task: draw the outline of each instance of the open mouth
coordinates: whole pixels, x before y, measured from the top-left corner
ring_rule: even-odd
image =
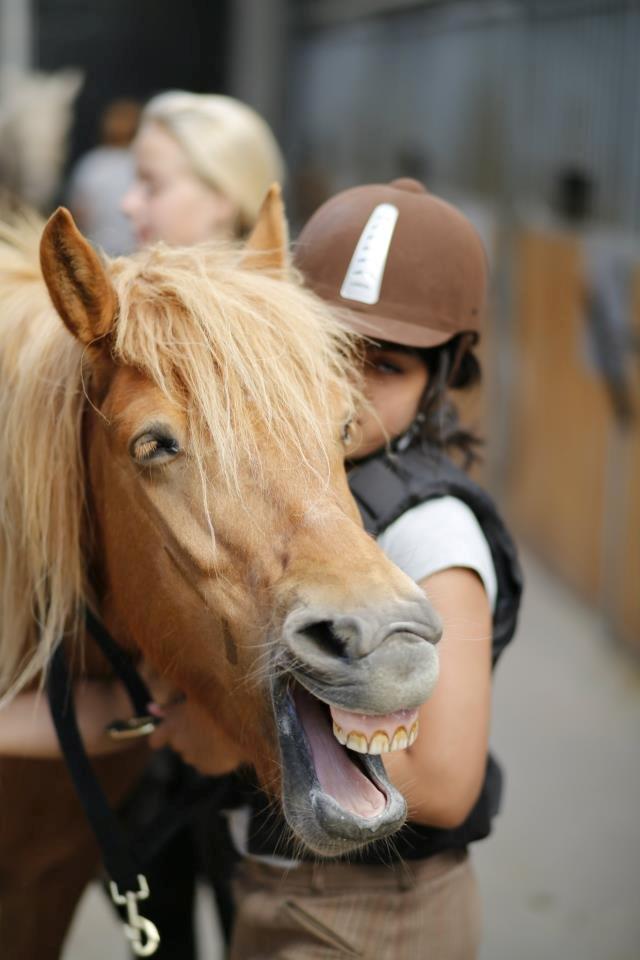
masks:
[[[374,716],[351,712],[318,698],[290,676],[279,680],[274,689],[274,705],[283,764],[283,802],[285,815],[295,833],[316,852],[327,856],[338,855],[395,832],[405,822],[406,805],[403,797],[389,781],[379,754],[405,748],[415,741],[418,730],[417,709],[405,710],[382,716]]]

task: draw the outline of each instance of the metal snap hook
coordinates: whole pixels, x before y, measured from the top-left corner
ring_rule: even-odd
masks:
[[[156,952],[160,943],[160,933],[153,922],[139,913],[137,903],[149,896],[149,889],[147,879],[142,875],[138,875],[139,891],[126,891],[123,895],[119,892],[117,884],[111,880],[110,885],[110,892],[113,902],[119,906],[125,906],[127,911],[127,922],[123,924],[124,931],[133,951],[136,956],[146,957],[151,956]]]

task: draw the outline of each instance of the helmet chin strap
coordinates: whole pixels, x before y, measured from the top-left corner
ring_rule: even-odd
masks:
[[[406,431],[390,443],[389,447],[392,452],[403,452],[409,448],[415,439],[419,437],[425,420],[425,414],[419,411],[416,416]]]
[[[440,381],[439,389],[445,390],[451,388],[459,371],[462,361],[466,353],[478,340],[477,334],[470,332],[461,335],[451,363],[447,363],[448,358],[445,354],[441,359],[441,363],[434,376]],[[432,384],[429,380],[420,399],[418,412],[406,431],[389,443],[390,452],[404,452],[419,438],[426,419],[426,414],[422,408],[427,393]]]

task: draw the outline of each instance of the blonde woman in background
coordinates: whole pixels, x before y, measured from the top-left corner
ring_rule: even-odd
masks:
[[[140,247],[160,240],[171,245],[188,245],[214,239],[238,239],[247,234],[255,222],[261,203],[270,184],[283,182],[285,169],[280,149],[267,123],[250,107],[230,97],[214,94],[198,94],[177,91],[159,94],[146,105],[133,147],[136,165],[136,179],[122,200],[122,210],[129,217]]]

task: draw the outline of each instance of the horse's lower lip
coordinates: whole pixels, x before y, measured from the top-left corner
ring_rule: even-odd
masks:
[[[301,712],[309,724],[309,715],[327,707],[288,677],[279,679],[274,686],[273,696],[283,768],[283,804],[285,815],[292,829],[303,842],[317,853],[327,856],[336,856],[393,833],[403,824],[406,814],[405,800],[389,781],[380,758],[366,755],[356,756],[339,744],[333,736],[327,710],[325,747],[334,752],[330,759],[336,771],[327,789],[327,757],[320,775],[314,761],[314,749],[318,755],[318,736],[324,739],[324,732],[306,731]]]

